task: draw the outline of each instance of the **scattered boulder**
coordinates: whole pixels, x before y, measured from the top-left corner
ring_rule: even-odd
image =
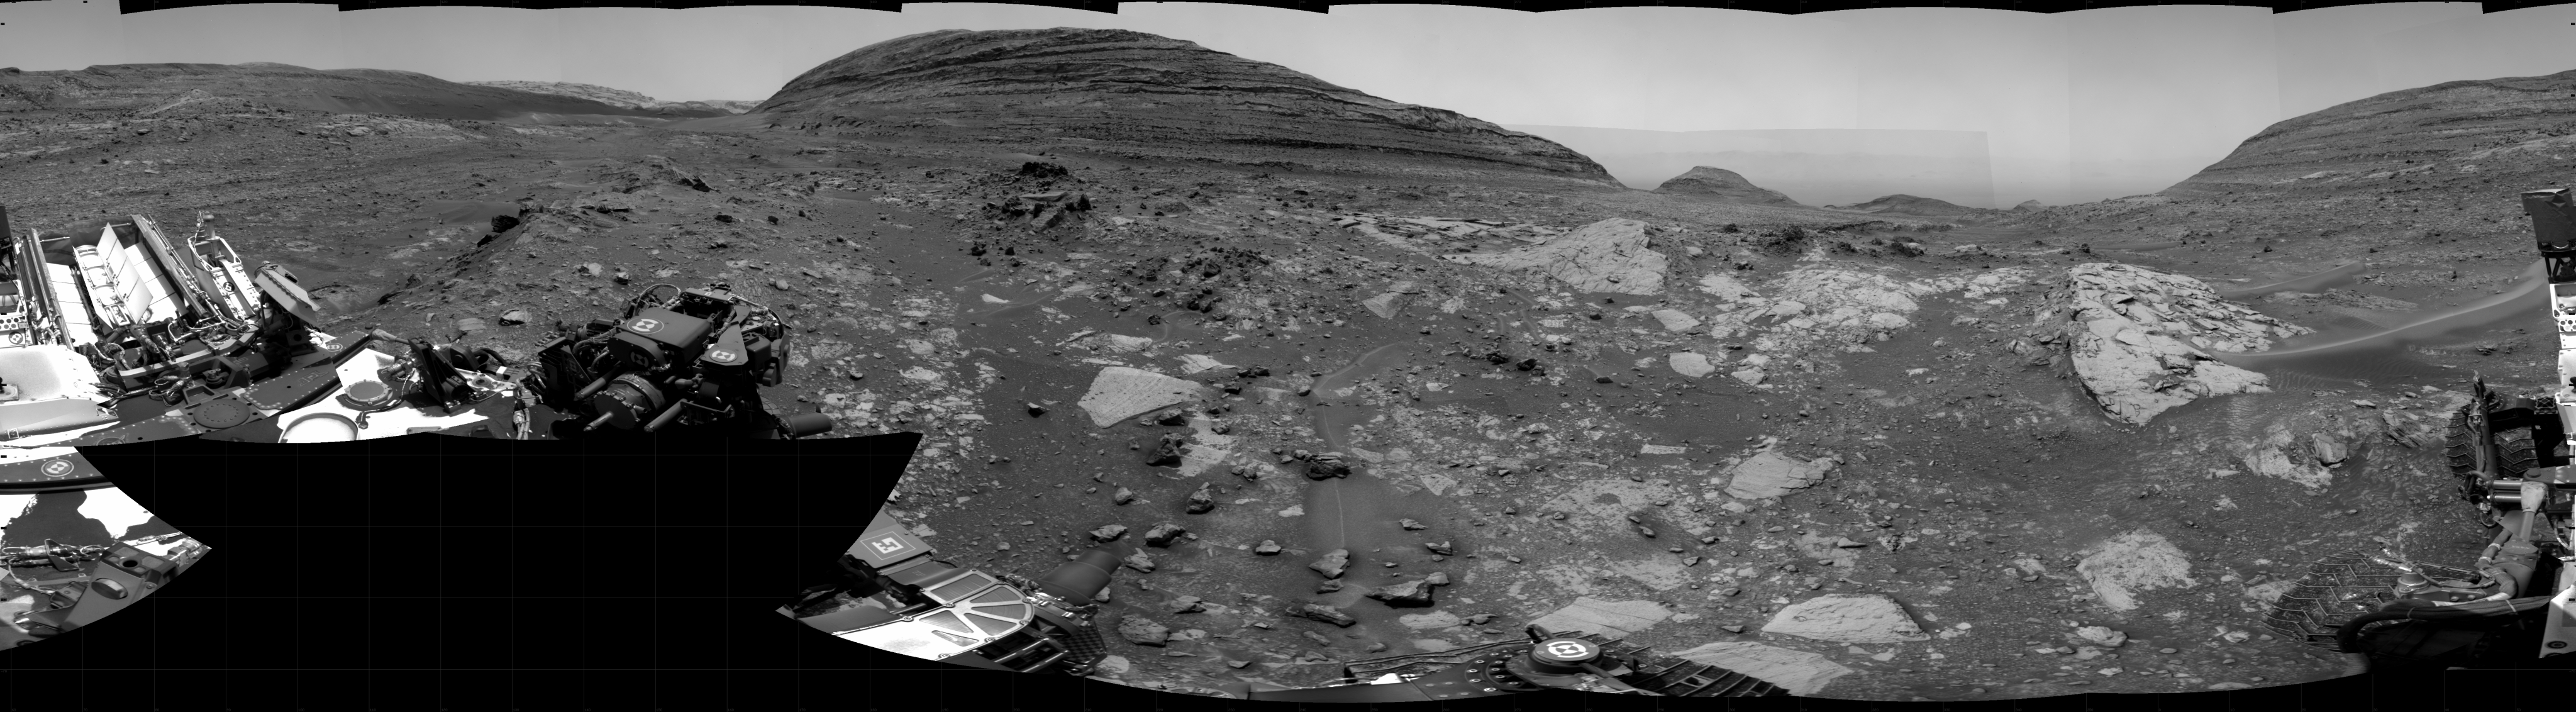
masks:
[[[2082,639],[2105,648],[2115,648],[2124,644],[2128,636],[2123,632],[2102,626],[2086,626],[2076,629],[2076,635]]]
[[[1672,309],[1663,309],[1651,312],[1651,316],[1657,319],[1667,332],[1684,332],[1696,328],[1702,324],[1701,320],[1692,317],[1678,310]]]
[[[1325,553],[1318,561],[1308,564],[1310,568],[1322,574],[1328,579],[1337,579],[1348,569],[1350,553],[1347,549],[1336,549]]]
[[[2203,348],[2234,352],[2257,352],[2269,349],[2273,339],[2311,333],[2309,329],[2289,324],[2218,296],[2208,285],[2196,279],[2123,264],[2090,262],[2070,269],[2064,283],[2049,294],[2040,309],[2042,321],[2057,319],[2057,330],[2043,338],[2067,356],[2085,388],[2112,419],[2140,426],[2161,412],[2200,398],[2231,394],[2270,392],[2265,375],[2220,362]]]
[[[1428,607],[1432,605],[1432,586],[1421,579],[1397,584],[1380,587],[1368,593],[1367,597],[1381,601],[1390,607],[1402,608],[1407,607]]]
[[[1838,677],[1853,673],[1852,669],[1833,662],[1825,655],[1751,642],[1714,642],[1674,653],[1675,657],[1701,664],[1715,666],[1769,682],[1786,690],[1793,696],[1812,696]],[[1741,626],[1726,626],[1733,632],[1741,632]]]
[[[1715,371],[1716,367],[1707,356],[1693,352],[1680,352],[1669,355],[1668,362],[1670,368],[1680,375],[1691,378],[1703,377]]]
[[[1188,444],[1189,436],[1181,433],[1166,433],[1161,436],[1159,442],[1148,457],[1147,465],[1158,467],[1176,467],[1181,464],[1185,454],[1189,451]]]
[[[1354,618],[1335,607],[1317,604],[1303,604],[1288,610],[1288,615],[1332,624],[1339,627],[1348,627],[1357,623]]]
[[[2075,568],[2090,584],[2105,606],[2115,611],[2133,610],[2140,606],[2135,594],[2147,590],[2195,585],[2189,574],[2190,563],[2187,555],[2164,536],[2142,529],[2119,535],[2089,549]]]
[[[1189,514],[1204,514],[1216,508],[1217,504],[1209,483],[1204,483],[1187,498],[1185,512]]]
[[[1132,644],[1155,647],[1165,647],[1170,632],[1167,626],[1141,616],[1130,615],[1122,618],[1116,627],[1118,634]]]
[[[1886,643],[1930,640],[1931,636],[1923,632],[1907,612],[1893,599],[1883,595],[1824,595],[1785,607],[1762,629],[1764,633],[1781,634],[1842,643]]]
[[[1318,459],[1309,460],[1306,464],[1307,477],[1314,480],[1321,480],[1336,477],[1347,477],[1352,469],[1346,464],[1337,459]]]
[[[1126,535],[1129,530],[1126,526],[1118,524],[1109,524],[1090,531],[1090,535],[1094,540],[1105,543],[1115,541]]]
[[[1797,202],[1782,193],[1757,186],[1734,171],[1708,166],[1695,166],[1688,171],[1661,184],[1653,192],[1665,194],[1697,196],[1739,203],[1786,206],[1800,206]]]
[[[1617,638],[1648,629],[1673,615],[1673,611],[1654,601],[1638,600],[1613,602],[1579,596],[1574,603],[1533,620],[1531,624],[1559,633],[1586,632]]]
[[[1131,503],[1136,500],[1137,496],[1129,489],[1125,487],[1119,487],[1113,493],[1112,499],[1114,504],[1122,506]]]
[[[1096,375],[1089,389],[1077,404],[1092,417],[1096,427],[1107,427],[1131,417],[1194,399],[1200,395],[1202,386],[1194,382],[1144,370],[1119,366],[1105,367]]]
[[[1571,285],[1575,291],[1647,295],[1661,293],[1666,256],[1650,249],[1644,221],[1611,217],[1539,245],[1500,253],[1441,255],[1451,262],[1517,271],[1526,270],[1542,273]]]
[[[1152,573],[1157,566],[1146,553],[1139,551],[1121,560],[1123,565],[1142,573]]]
[[[1746,459],[1730,470],[1730,481],[1725,491],[1728,495],[1743,499],[1761,499],[1782,496],[1816,484],[1835,468],[1837,463],[1828,456],[1802,462],[1773,451],[1767,450]]]
[[[1167,547],[1174,541],[1186,533],[1186,529],[1176,524],[1167,522],[1158,524],[1148,530],[1144,536],[1144,541],[1148,546],[1159,547]]]

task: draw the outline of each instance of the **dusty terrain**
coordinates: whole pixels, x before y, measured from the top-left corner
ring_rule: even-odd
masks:
[[[2430,96],[2383,123],[2435,122],[2464,132],[2405,156],[2338,149],[2261,163],[2276,141],[2391,146],[2389,129],[2267,131],[2187,192],[1952,218],[1850,213],[1614,188],[1599,167],[1490,123],[1306,85],[1302,74],[1189,52],[1180,42],[1092,31],[938,34],[856,52],[807,74],[753,113],[674,121],[629,111],[614,126],[564,115],[582,112],[477,108],[444,86],[351,110],[280,99],[324,92],[306,75],[106,72],[124,80],[10,105],[0,134],[0,194],[16,229],[114,210],[179,220],[202,211],[251,258],[292,266],[341,320],[491,345],[523,357],[558,322],[609,316],[635,291],[719,280],[785,309],[798,332],[773,410],[832,414],[842,435],[920,431],[928,437],[888,506],[958,563],[1033,574],[1096,544],[1134,555],[1101,622],[1118,632],[1103,677],[1143,686],[1200,688],[1238,679],[1314,685],[1341,661],[1516,635],[1532,619],[1619,628],[1665,652],[1775,661],[1804,694],[1859,699],[2001,698],[2270,686],[2348,674],[2346,660],[2272,638],[2258,624],[2264,600],[2318,554],[2385,545],[2446,564],[2464,561],[2484,535],[2441,473],[2438,425],[2473,370],[2516,389],[2539,386],[2548,347],[2538,311],[2403,342],[2249,365],[2257,388],[2216,354],[2388,330],[2510,288],[2531,259],[2514,193],[2554,185],[2552,127],[2576,100],[2477,88],[2476,101]],[[1027,88],[1032,45],[1079,80]],[[2535,110],[2485,124],[2448,120],[2489,110],[2499,91]],[[1293,133],[1327,115],[1365,128],[1332,143]]]

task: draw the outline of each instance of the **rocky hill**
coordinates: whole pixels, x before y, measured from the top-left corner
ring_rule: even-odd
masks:
[[[2160,194],[2179,199],[2275,186],[2354,181],[2447,179],[2467,173],[2486,180],[2562,164],[2576,149],[2576,69],[2551,75],[2450,82],[2382,94],[2278,122],[2246,140],[2231,155]]]
[[[0,111],[51,110],[119,110],[153,114],[189,105],[259,106],[343,113],[384,114],[433,119],[492,120],[535,114],[644,116],[717,116],[725,113],[714,109],[668,114],[570,96],[452,82],[416,72],[368,69],[317,70],[298,66],[265,62],[230,65],[182,63],[98,65],[79,70],[22,72],[14,68],[0,69]]]
[[[1991,211],[1952,204],[1945,201],[1902,194],[1885,196],[1862,203],[1839,206],[1825,206],[1832,209],[1858,212],[1935,217],[1967,217],[1983,215]]]
[[[464,82],[470,85],[512,89],[529,92],[579,98],[627,108],[683,115],[716,115],[745,113],[759,101],[663,101],[638,92],[584,83],[502,80],[494,81]]]
[[[757,108],[783,127],[861,134],[945,134],[972,141],[1040,138],[1113,144],[1163,155],[1197,153],[1243,161],[1385,160],[1400,157],[1484,169],[1510,169],[1614,185],[1607,171],[1587,157],[1547,140],[1443,109],[1399,103],[1335,85],[1290,69],[1208,49],[1191,42],[1125,30],[1058,28],[992,31],[943,30],[897,38],[858,49],[802,73]]]
[[[1741,175],[1729,170],[1707,166],[1696,166],[1687,172],[1661,184],[1654,192],[1668,194],[1703,196],[1728,201],[1772,205],[1796,206],[1801,205],[1784,194],[1755,185]]]

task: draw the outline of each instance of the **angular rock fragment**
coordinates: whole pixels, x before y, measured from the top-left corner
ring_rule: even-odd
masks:
[[[1820,483],[1837,465],[1832,458],[1820,457],[1803,463],[1775,452],[1766,451],[1748,458],[1731,469],[1726,494],[1743,499],[1761,499],[1781,496]]]
[[[1131,417],[1193,399],[1199,396],[1203,387],[1195,382],[1133,368],[1113,366],[1102,369],[1095,377],[1089,389],[1077,404],[1091,416],[1096,427],[1106,427]]]
[[[1123,559],[1121,564],[1142,573],[1152,573],[1157,566],[1146,553],[1139,551]]]
[[[1302,604],[1286,611],[1289,615],[1332,624],[1341,627],[1348,627],[1357,623],[1354,618],[1335,607],[1316,604]]]
[[[1133,502],[1137,497],[1132,491],[1124,487],[1119,487],[1113,493],[1112,499],[1114,504],[1119,505],[1125,505]]]
[[[1217,504],[1210,484],[1203,484],[1187,499],[1185,511],[1190,514],[1204,514],[1216,508]]]
[[[1835,679],[1854,672],[1821,654],[1790,649],[1753,642],[1738,641],[1710,643],[1674,653],[1675,657],[1701,664],[1715,666],[1769,682],[1786,690],[1793,696],[1810,696],[1820,691]],[[1723,626],[1730,632],[1742,633],[1742,626]]]
[[[1669,355],[1668,364],[1672,370],[1685,377],[1696,378],[1707,376],[1715,371],[1716,367],[1707,356],[1693,352],[1680,352]]]
[[[1118,634],[1132,644],[1155,647],[1164,647],[1167,643],[1170,631],[1167,626],[1141,616],[1130,615],[1123,617],[1116,627]]]
[[[1451,542],[1426,542],[1424,546],[1426,550],[1433,554],[1446,556],[1455,554],[1455,550]]]
[[[1167,547],[1176,539],[1186,533],[1186,529],[1176,524],[1167,522],[1158,524],[1148,530],[1144,536],[1144,541],[1148,546],[1159,547]]]
[[[1390,607],[1427,607],[1433,605],[1432,596],[1432,586],[1420,579],[1397,584],[1380,587],[1366,594],[1369,598],[1381,601]]]
[[[1350,553],[1347,549],[1336,549],[1325,553],[1318,561],[1308,564],[1310,568],[1322,574],[1329,579],[1338,578],[1348,569]]]
[[[1189,435],[1177,433],[1166,433],[1160,437],[1159,443],[1150,454],[1146,465],[1158,467],[1178,467],[1188,451]]]
[[[1202,612],[1205,608],[1203,600],[1194,596],[1180,596],[1166,602],[1164,609],[1169,614],[1182,614]]]
[[[1906,611],[1894,599],[1881,595],[1823,595],[1782,608],[1763,628],[1765,634],[1781,634],[1842,643],[1884,643],[1928,640],[1932,637],[1923,632]]]
[[[1614,602],[1579,596],[1574,603],[1531,621],[1531,625],[1537,625],[1553,632],[1578,632],[1597,633],[1613,638],[1621,638],[1633,633],[1645,630],[1672,616],[1673,611],[1653,601],[1638,600]]]
[[[1125,535],[1129,531],[1128,527],[1118,524],[1109,524],[1090,531],[1090,535],[1094,540],[1105,543],[1117,540]]]
[[[1266,556],[1281,554],[1282,548],[1279,544],[1272,540],[1265,540],[1253,549],[1254,554]]]

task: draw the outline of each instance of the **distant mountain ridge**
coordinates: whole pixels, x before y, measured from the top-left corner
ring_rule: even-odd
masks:
[[[469,85],[506,88],[535,93],[556,95],[584,99],[631,109],[648,110],[672,109],[685,110],[718,110],[733,114],[745,113],[761,102],[754,100],[664,101],[637,92],[584,83],[507,80],[462,82]]]
[[[26,71],[0,70],[0,111],[55,109],[155,112],[203,107],[256,105],[346,113],[368,113],[438,119],[499,120],[536,114],[633,116],[663,118],[725,115],[724,110],[645,110],[566,95],[453,82],[417,72],[370,69],[320,70],[278,63],[256,62],[232,65],[179,63],[96,65],[79,70]]]

